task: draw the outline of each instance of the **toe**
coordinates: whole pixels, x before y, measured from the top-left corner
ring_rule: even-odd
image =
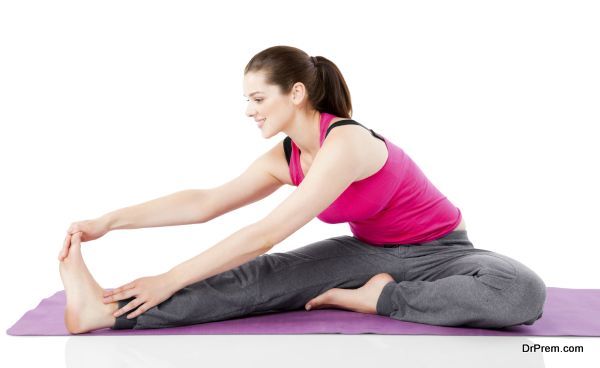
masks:
[[[307,310],[314,309],[319,305],[322,303],[323,295],[324,294],[319,295],[319,296],[312,299],[308,302],[306,303],[305,308]]]
[[[307,303],[305,307],[307,310],[314,309],[315,309],[320,306],[326,304],[330,302],[332,295],[332,293],[336,290],[334,289],[330,289],[323,293],[312,299]]]
[[[316,297],[315,299],[311,299],[310,301],[306,303],[305,308],[307,310],[314,309],[317,304],[317,302]]]

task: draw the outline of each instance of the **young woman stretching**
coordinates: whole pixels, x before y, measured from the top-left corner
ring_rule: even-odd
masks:
[[[82,333],[99,328],[126,329],[162,328],[210,322],[245,316],[301,309],[336,308],[381,315],[400,320],[436,325],[494,328],[533,323],[542,316],[547,289],[541,278],[522,263],[503,255],[474,247],[468,238],[461,212],[437,189],[404,151],[382,135],[353,120],[350,94],[344,79],[336,65],[324,57],[313,57],[294,47],[274,46],[253,56],[244,71],[243,89],[250,101],[245,113],[256,121],[264,138],[270,138],[282,132],[287,136],[257,159],[237,178],[218,187],[208,189],[186,190],[106,214],[96,219],[72,223],[59,256],[59,269],[66,293],[65,324],[70,333]],[[103,290],[92,277],[81,256],[80,242],[96,239],[111,230],[203,223],[268,196],[284,184],[297,186],[296,190],[266,217],[239,230],[207,250],[163,274],[141,278],[110,291]],[[327,223],[349,222],[352,236],[339,236],[312,243],[288,252],[264,254],[316,217]]]

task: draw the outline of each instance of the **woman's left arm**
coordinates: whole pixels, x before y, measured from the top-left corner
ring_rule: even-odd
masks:
[[[264,235],[265,233],[258,223],[254,223],[239,230],[215,245],[196,256],[174,267],[168,272],[154,276],[140,278],[122,286],[104,293],[106,303],[126,299],[134,296],[135,298],[122,308],[117,311],[112,315],[116,317],[138,307],[134,312],[127,316],[127,318],[134,318],[149,309],[159,304],[170,297],[176,292],[186,286],[229,270],[247,262],[270,250],[275,245],[269,243]]]

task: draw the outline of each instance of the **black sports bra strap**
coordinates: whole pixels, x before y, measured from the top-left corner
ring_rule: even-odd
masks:
[[[347,119],[345,120],[341,120],[337,122],[330,125],[326,133],[325,137],[328,135],[331,129],[337,126],[346,125],[348,124],[359,125],[371,131],[372,135],[384,141],[384,138],[379,135],[372,130],[357,122],[351,119]],[[290,164],[291,158],[292,147],[291,146],[291,138],[287,135],[283,142],[284,151],[288,165]]]
[[[326,132],[325,137],[326,138],[332,128],[339,126],[352,124],[353,125],[359,125],[368,130],[372,133],[373,136],[385,142],[384,138],[375,132],[373,130],[366,127],[360,123],[354,120],[350,119],[345,119],[347,120],[341,120],[334,123],[330,125]]]
[[[291,138],[288,136],[287,135],[283,142],[284,147],[284,151],[288,165],[290,164],[292,147],[291,146]]]

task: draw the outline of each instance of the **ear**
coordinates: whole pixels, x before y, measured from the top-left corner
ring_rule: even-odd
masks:
[[[297,105],[301,104],[305,99],[307,96],[307,92],[304,84],[300,82],[296,82],[293,86],[291,92],[291,94],[292,102]]]

